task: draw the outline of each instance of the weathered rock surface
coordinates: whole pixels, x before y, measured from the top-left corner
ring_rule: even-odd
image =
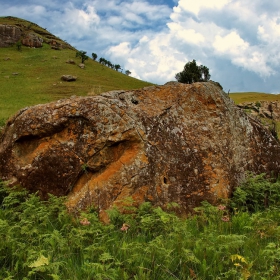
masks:
[[[249,102],[238,104],[238,107],[245,109],[251,114],[258,117],[273,119],[273,120],[280,121],[280,101],[258,101],[256,102]]]
[[[76,64],[74,60],[70,59],[67,61],[66,62],[66,63],[75,65]]]
[[[47,43],[51,46],[51,48],[55,50],[59,50],[63,49],[63,45],[55,40],[51,40]]]
[[[23,41],[21,41],[24,46],[26,46],[34,48],[39,48],[43,46],[43,39],[41,37],[34,33],[27,33],[22,40]]]
[[[42,47],[43,41],[48,44],[49,44],[51,48],[56,50],[67,49],[71,49],[76,50],[70,44],[53,35],[44,28],[42,28],[35,23],[29,21],[23,20],[19,18],[9,16],[3,18],[7,20],[7,24],[0,24],[0,47],[9,47],[20,41],[24,45],[29,47],[36,48]],[[9,23],[14,22],[14,25]]]
[[[204,199],[213,203],[230,195],[232,190],[242,179],[246,171],[263,172],[278,174],[280,169],[280,146],[267,129],[263,128],[259,122],[239,109],[214,82],[189,84],[169,83],[164,86],[156,86],[133,91],[115,91],[92,97],[75,97],[47,104],[23,109],[8,121],[0,142],[0,177],[5,180],[10,180],[10,184],[19,184],[33,191],[38,191],[45,198],[48,192],[57,195],[68,195],[67,207],[74,210],[93,204],[100,209],[100,214],[104,219],[106,210],[114,205],[121,206],[124,199],[130,195],[136,202],[150,201],[156,205],[165,206],[170,202],[177,202],[181,207],[181,214],[187,213]]]
[[[61,75],[61,80],[69,82],[74,81],[76,81],[77,77],[76,76],[68,75],[63,75],[62,77]]]
[[[19,27],[12,25],[8,25],[0,24],[0,47],[8,47],[14,44],[20,40],[21,36],[21,31]]]

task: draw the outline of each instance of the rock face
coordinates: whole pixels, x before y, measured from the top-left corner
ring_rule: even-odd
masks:
[[[255,116],[265,118],[272,119],[278,121],[280,121],[280,101],[258,101],[256,102],[249,102],[238,104],[238,108],[239,107],[249,111],[249,113]]]
[[[20,40],[21,36],[21,29],[16,26],[10,25],[6,25],[0,24],[0,47],[8,47],[14,44]]]
[[[92,204],[99,208],[101,217],[106,218],[105,211],[114,205],[120,206],[125,198],[132,197],[136,204],[145,201],[164,207],[170,202],[178,202],[182,214],[188,213],[204,199],[213,203],[230,196],[232,189],[240,182],[246,171],[263,172],[278,174],[280,170],[280,146],[267,129],[236,106],[220,88],[213,82],[188,85],[172,82],[162,86],[156,86],[133,91],[115,91],[92,97],[75,97],[47,104],[23,109],[8,121],[0,142],[0,177],[5,180],[10,180],[10,184],[19,184],[33,191],[38,191],[45,198],[48,192],[57,195],[68,195],[67,206],[73,210],[83,208]]]
[[[51,46],[52,49],[57,50],[61,50],[63,48],[62,44],[61,44],[55,40],[51,39],[53,40],[51,40],[47,43]]]
[[[41,37],[34,33],[27,33],[22,40],[22,44],[26,46],[34,48],[38,48],[43,46],[43,39]]]
[[[11,46],[19,41],[24,45],[30,47],[36,47],[34,48],[42,47],[43,43],[43,39],[41,37],[34,33],[28,33],[24,34],[20,28],[14,25],[0,25],[0,47],[7,47]]]

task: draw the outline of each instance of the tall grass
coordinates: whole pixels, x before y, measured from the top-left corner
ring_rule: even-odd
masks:
[[[196,209],[196,214],[182,220],[170,211],[165,211],[146,202],[139,207],[128,209],[131,214],[121,214],[115,207],[108,212],[111,220],[110,224],[105,225],[99,221],[97,212],[92,208],[75,216],[68,213],[64,205],[64,199],[51,196],[48,201],[41,201],[36,194],[28,194],[25,190],[7,189],[2,182],[0,197],[1,206],[0,215],[0,279],[143,279],[267,279],[280,279],[280,273],[280,235],[279,182],[272,183],[261,177],[247,179],[249,180],[237,189],[233,198],[228,205],[213,206],[206,202]],[[272,194],[269,204],[263,203],[267,193]],[[253,186],[257,186],[255,196]],[[174,203],[169,209],[174,209]]]

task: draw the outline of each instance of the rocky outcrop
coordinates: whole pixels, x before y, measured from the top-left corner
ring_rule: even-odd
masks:
[[[48,44],[50,45],[52,49],[57,50],[61,50],[63,47],[63,45],[55,40],[51,39],[53,40],[49,40]]]
[[[42,47],[43,43],[44,42],[50,45],[51,48],[57,50],[68,49],[77,50],[66,42],[57,37],[46,30],[46,28],[42,28],[35,23],[18,18],[9,16],[2,19],[6,20],[7,24],[0,24],[0,47],[8,47],[12,46],[18,42],[22,42],[22,45],[34,48]]]
[[[68,195],[67,206],[73,210],[83,208],[92,204],[100,210],[101,218],[106,219],[105,210],[115,205],[121,207],[125,198],[132,197],[136,205],[146,200],[164,207],[170,202],[177,202],[180,206],[181,215],[188,213],[204,199],[213,203],[230,196],[233,188],[239,184],[246,171],[273,173],[277,175],[280,169],[280,146],[273,136],[256,120],[234,105],[227,95],[213,82],[188,85],[177,83],[169,83],[163,86],[155,86],[133,91],[114,91],[91,97],[75,97],[47,104],[23,109],[9,120],[0,142],[0,177],[5,180],[10,180],[10,185],[19,184],[33,191],[37,191],[45,198],[48,192],[57,195]]]
[[[12,25],[0,24],[0,47],[8,47],[16,43],[20,40],[21,36],[21,31],[19,27]]]
[[[21,41],[24,46],[35,48],[39,48],[43,46],[43,39],[41,37],[34,33],[27,33]]]
[[[20,41],[21,41],[22,45],[35,48],[42,47],[43,43],[43,39],[41,37],[34,33],[29,32],[27,33],[22,32],[21,28],[14,25],[0,25],[0,47],[7,47],[11,46]]]
[[[280,121],[280,101],[258,101],[256,102],[247,102],[239,104],[237,106],[241,108],[247,110],[247,112],[254,116],[264,118],[272,119],[278,121]]]

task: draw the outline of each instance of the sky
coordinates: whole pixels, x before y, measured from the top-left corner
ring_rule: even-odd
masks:
[[[27,0],[0,0],[0,16],[15,16],[34,22],[69,43],[77,49],[86,51],[89,56],[93,53],[108,60],[115,64],[120,64],[124,70],[130,70],[131,76],[160,85],[170,81],[174,81],[176,73],[181,72],[188,61],[196,60],[198,65],[204,65],[209,68],[212,80],[219,82],[226,92],[237,92],[252,91],[272,93],[280,93],[280,0],[274,0],[133,0]]]

